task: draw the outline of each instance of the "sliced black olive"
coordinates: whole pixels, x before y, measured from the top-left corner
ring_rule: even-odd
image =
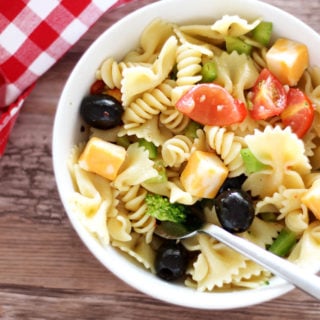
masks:
[[[179,279],[180,277],[184,275],[187,267],[188,259],[188,255],[186,250],[181,243],[176,243],[176,241],[170,240],[166,240],[160,247],[157,252],[155,262],[155,267],[157,276],[167,281],[171,281]]]
[[[124,110],[120,102],[112,96],[103,94],[96,94],[87,96],[82,100],[80,108],[80,114],[84,121],[89,125],[95,128],[100,129],[108,129],[116,126],[121,124],[122,120],[121,119]]]
[[[243,174],[240,175],[235,177],[229,178],[226,179],[220,189],[218,193],[219,194],[227,190],[234,189],[241,189],[242,184],[243,184],[247,177]]]
[[[253,203],[251,198],[248,193],[242,190],[238,189],[230,189],[223,192],[216,198],[215,207],[218,219],[221,224],[223,228],[232,233],[238,233],[246,231],[251,225],[254,218],[255,213]]]

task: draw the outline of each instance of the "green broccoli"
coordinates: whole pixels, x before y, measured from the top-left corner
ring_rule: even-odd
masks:
[[[168,221],[176,223],[181,223],[185,222],[187,213],[186,206],[176,203],[170,203],[168,198],[160,195],[148,193],[146,197],[145,201],[147,205],[147,209],[146,213],[152,216],[161,221]]]
[[[251,174],[265,169],[268,168],[265,164],[259,161],[251,151],[249,148],[245,148],[240,150],[240,154],[243,160],[245,168],[245,170],[247,174]]]
[[[142,147],[149,152],[149,158],[153,160],[157,158],[157,152],[158,154],[157,148],[152,142],[148,141],[145,139],[142,138],[138,140],[139,146],[140,147]]]

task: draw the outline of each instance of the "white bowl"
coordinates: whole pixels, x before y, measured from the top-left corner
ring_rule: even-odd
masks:
[[[82,99],[88,92],[88,88],[95,78],[95,71],[106,57],[111,56],[121,59],[124,53],[137,46],[139,37],[143,29],[155,18],[159,17],[172,22],[182,23],[191,22],[210,22],[227,14],[235,14],[250,20],[258,17],[273,22],[275,35],[294,39],[309,45],[310,62],[315,64],[319,56],[320,38],[317,33],[293,16],[268,4],[254,0],[196,0],[163,0],[144,7],[130,14],[116,23],[102,34],[88,49],[79,61],[68,79],[60,99],[55,119],[53,135],[53,159],[54,171],[58,188],[64,207],[73,226],[82,240],[96,258],[108,269],[125,282],[140,291],[157,299],[178,305],[202,309],[228,309],[248,306],[264,302],[277,297],[290,291],[293,286],[276,277],[272,279],[269,286],[264,286],[258,289],[253,289],[230,292],[218,293],[197,292],[193,289],[163,281],[144,269],[131,262],[123,255],[110,246],[106,250],[86,231],[73,214],[68,200],[73,190],[72,182],[66,164],[72,147],[79,142],[85,140],[80,131],[79,105]]]

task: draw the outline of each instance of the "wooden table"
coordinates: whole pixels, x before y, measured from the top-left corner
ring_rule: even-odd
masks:
[[[26,319],[155,319],[159,320],[172,319],[221,319],[255,320],[270,319],[320,319],[320,303],[302,292],[295,290],[275,300],[252,307],[227,311],[214,311],[189,309],[171,305],[155,300],[131,288],[104,268],[88,251],[72,228],[60,202],[55,183],[52,169],[51,148],[52,126],[58,99],[67,77],[81,55],[100,33],[126,14],[153,1],[139,0],[126,6],[106,13],[84,37],[52,68],[39,80],[36,87],[26,102],[12,133],[5,155],[0,161],[0,319]],[[320,0],[268,0],[268,2],[288,11],[307,23],[317,31],[320,32]]]

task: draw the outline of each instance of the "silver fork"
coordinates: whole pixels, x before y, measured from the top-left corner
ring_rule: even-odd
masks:
[[[189,238],[196,235],[198,233],[204,233],[218,240],[262,266],[276,275],[284,279],[320,301],[320,278],[316,275],[305,271],[298,266],[268,251],[245,239],[230,233],[222,228],[216,225],[208,223],[204,223],[202,227],[198,229],[178,236],[172,233],[170,234],[160,227],[156,228],[155,233],[159,236],[167,239],[178,240]]]

